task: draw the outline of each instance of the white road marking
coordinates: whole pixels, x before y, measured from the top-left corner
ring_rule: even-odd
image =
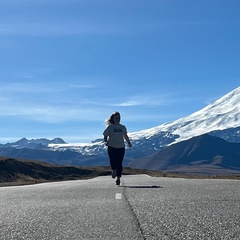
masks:
[[[120,199],[122,199],[122,194],[120,193],[116,193],[116,196],[115,196],[117,200]]]

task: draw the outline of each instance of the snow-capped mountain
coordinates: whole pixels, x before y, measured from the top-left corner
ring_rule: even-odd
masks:
[[[225,175],[240,174],[240,143],[234,143],[228,142],[223,139],[217,137],[211,136],[208,134],[204,134],[184,141],[182,141],[167,147],[148,156],[135,160],[127,166],[134,168],[165,171],[184,173],[198,174],[209,175]]]
[[[134,147],[127,149],[124,163],[127,165],[134,160],[151,154],[164,148],[169,145],[176,143],[207,133],[224,139],[230,142],[240,142],[240,86],[224,96],[200,110],[186,117],[148,129],[136,132],[128,133]],[[33,140],[22,139],[8,146],[0,144],[0,155],[5,156],[35,159],[52,162],[54,158],[54,164],[64,155],[64,163],[84,166],[97,165],[109,165],[106,149],[101,138],[90,143],[72,144],[65,143],[62,139],[55,141],[51,140],[41,139],[39,144]],[[31,150],[37,149],[38,153],[27,150],[31,148]]]
[[[32,149],[48,147],[49,144],[67,144],[60,138],[55,138],[51,140],[44,138],[36,139],[32,139],[30,140],[26,138],[23,138],[17,141],[12,143],[8,143],[1,146],[7,147],[11,147],[19,149],[26,148]]]
[[[167,132],[176,135],[180,135],[174,142],[179,142],[197,136],[214,131],[218,130],[222,130],[232,128],[240,127],[240,86],[234,90],[230,92],[213,103],[198,111],[186,117],[178,119],[178,120],[155,127],[130,134],[131,139],[138,139],[144,137],[150,137],[161,132]]]
[[[127,150],[130,152],[135,152],[134,157],[139,153],[140,155],[147,150],[147,153],[156,150],[158,150],[172,143],[178,142],[207,133],[219,131],[228,129],[232,129],[232,135],[235,130],[235,134],[240,133],[240,116],[240,87],[239,87],[212,103],[198,111],[186,117],[148,129],[136,132],[129,133],[129,136],[133,142],[134,148]],[[80,152],[83,154],[100,154],[104,149],[103,143],[99,140],[91,143],[70,145],[62,144],[50,144],[49,147],[61,150],[70,148]],[[222,134],[218,134],[220,138]]]

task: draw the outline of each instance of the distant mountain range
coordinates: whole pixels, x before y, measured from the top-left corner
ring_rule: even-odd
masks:
[[[15,142],[11,143],[4,144],[0,144],[0,147],[10,147],[18,149],[26,148],[31,149],[41,149],[48,148],[48,145],[51,144],[66,144],[66,142],[60,138],[55,138],[51,140],[44,138],[37,139],[33,139],[29,140],[25,138],[23,138]]]
[[[240,86],[213,103],[198,111],[186,117],[148,129],[136,132],[129,133],[133,146],[131,149],[127,149],[124,162],[125,166],[137,160],[155,153],[157,154],[160,150],[166,149],[184,141],[207,133],[213,136],[224,139],[229,142],[236,143],[240,143]],[[56,138],[52,140],[44,139],[29,140],[24,138],[16,142],[4,144],[0,144],[0,156],[4,156],[29,159],[36,160],[40,160],[52,163],[85,166],[108,166],[109,162],[105,147],[101,139],[97,139],[91,143],[71,144],[67,144],[60,138]],[[189,167],[188,171],[192,171]]]

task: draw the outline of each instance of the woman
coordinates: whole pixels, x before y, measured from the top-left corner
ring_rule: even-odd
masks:
[[[128,148],[132,146],[128,136],[126,127],[124,125],[120,124],[120,113],[118,112],[114,112],[107,121],[107,126],[104,132],[103,131],[105,145],[108,147],[108,154],[112,171],[112,178],[114,178],[117,176],[116,184],[120,186],[120,180],[122,173],[122,164],[125,152],[125,147],[124,138],[127,142],[128,144]]]

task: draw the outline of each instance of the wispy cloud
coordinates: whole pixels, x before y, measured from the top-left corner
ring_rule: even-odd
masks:
[[[36,81],[31,81],[35,79],[35,77],[29,73],[29,75],[23,75],[25,79],[25,81],[19,81],[7,83],[3,83],[1,84],[0,93],[2,96],[7,96],[8,99],[12,96],[18,97],[16,96],[24,97],[23,100],[28,96],[30,95],[39,94],[48,94],[48,96],[53,96],[53,98],[55,94],[62,94],[62,97],[66,96],[73,93],[73,91],[78,91],[82,89],[93,89],[97,87],[97,85],[93,84],[84,83],[80,84],[76,83],[71,83],[58,81],[57,85],[54,81],[52,83],[51,81],[45,82],[41,82],[37,79]],[[45,100],[44,98],[43,101]]]
[[[132,107],[136,107],[133,115],[136,116],[138,111],[142,111],[142,108],[147,109],[154,108],[159,109],[160,106],[172,105],[177,102],[181,101],[181,99],[172,93],[161,93],[152,91],[148,93],[140,93],[137,95],[130,95],[130,92],[124,96],[109,97],[103,90],[101,84],[88,83],[84,82],[61,82],[51,82],[44,83],[38,82],[20,82],[6,83],[2,84],[0,91],[0,116],[13,116],[34,121],[48,123],[54,123],[78,121],[97,121],[101,122],[108,117],[111,112],[115,110],[132,111]],[[151,114],[141,115],[141,114],[137,117],[140,121],[144,121],[149,118]],[[163,114],[156,115],[152,117],[163,118]],[[129,115],[132,115],[131,111]]]
[[[22,119],[30,119],[34,121],[45,122],[49,123],[71,121],[96,121],[96,118],[101,119],[105,118],[103,113],[104,111],[103,107],[99,105],[95,105],[91,96],[82,96],[79,92],[94,88],[94,85],[89,84],[61,83],[55,84],[57,83],[21,82],[15,82],[9,83],[2,84],[0,91],[0,116],[14,116],[19,117]]]
[[[157,94],[152,94],[146,95],[142,94],[144,95],[139,95],[133,96],[128,99],[125,101],[118,103],[113,104],[113,106],[125,107],[138,106],[155,106],[166,105],[170,104],[170,100],[167,96],[167,94],[161,94],[163,95]]]
[[[79,107],[68,105],[58,105],[42,103],[43,104],[35,103],[31,103],[23,102],[21,103],[15,102],[5,101],[3,105],[3,102],[0,107],[0,116],[14,116],[40,122],[53,123],[69,121],[96,121],[96,118],[100,120],[104,118],[103,110],[99,108],[93,108]]]
[[[40,6],[44,6],[59,5],[59,4],[64,5],[68,5],[73,3],[77,3],[81,2],[82,3],[87,2],[87,0],[51,0],[52,1],[44,0],[33,0],[35,1],[29,0],[17,0],[19,1],[13,0],[2,0],[0,4],[3,7],[9,6],[14,8],[23,7],[36,6],[36,7]]]
[[[34,37],[43,36],[103,36],[101,35],[110,36],[126,36],[124,35],[135,36],[141,34],[146,34],[152,32],[156,32],[163,31],[166,29],[178,27],[187,27],[185,26],[193,27],[206,25],[216,26],[228,23],[227,22],[221,21],[161,21],[157,22],[149,21],[144,22],[140,21],[132,22],[124,22],[114,21],[114,20],[110,23],[103,20],[99,22],[99,19],[87,19],[81,18],[70,20],[64,20],[57,18],[53,20],[49,19],[46,20],[40,16],[36,19],[32,15],[31,17],[32,21],[25,21],[21,16],[19,20],[12,21],[8,19],[0,23],[0,36],[36,36]],[[227,24],[234,24],[234,22],[230,22]]]
[[[79,89],[89,89],[97,87],[95,86],[97,85],[89,84],[70,84],[71,89],[72,88]]]
[[[77,35],[81,36],[88,35],[116,35],[128,32],[127,28],[118,24],[101,24],[97,23],[65,22],[60,22],[56,23],[52,22],[26,23],[22,23],[14,22],[16,23],[0,24],[0,35],[11,36],[48,36]]]
[[[17,96],[16,93],[20,95],[18,96],[22,96],[19,94],[32,94],[30,95],[37,93],[52,93],[58,91],[59,91],[60,88],[55,85],[48,83],[43,84],[36,82],[31,83],[29,82],[12,82],[14,83],[10,83],[2,84],[0,91],[1,94],[9,97],[12,96]],[[28,96],[26,95],[25,95],[26,97]]]

